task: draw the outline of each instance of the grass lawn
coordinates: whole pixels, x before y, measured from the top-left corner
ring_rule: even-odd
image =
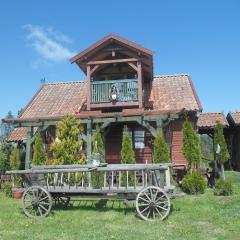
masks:
[[[135,209],[130,207],[126,207],[121,201],[108,201],[107,205],[103,207],[96,207],[97,202],[89,201],[76,201],[72,202],[72,206],[66,209],[53,209],[49,217],[41,220],[35,220],[27,218],[22,212],[19,200],[8,199],[0,192],[0,240],[11,239],[11,240],[24,239],[32,239],[36,240],[41,239],[64,239],[68,240],[81,239],[99,239],[135,239],[139,240],[144,239],[172,239],[221,239],[228,240],[240,239],[240,173],[234,172],[227,172],[226,177],[231,178],[234,183],[234,194],[229,197],[217,197],[213,195],[213,191],[209,189],[202,195],[180,197],[172,200],[172,211],[167,219],[163,222],[150,223],[143,221],[136,217]]]

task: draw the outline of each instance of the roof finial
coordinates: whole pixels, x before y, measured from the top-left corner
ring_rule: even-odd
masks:
[[[40,81],[42,85],[44,85],[46,81],[45,78],[45,77],[40,80]]]

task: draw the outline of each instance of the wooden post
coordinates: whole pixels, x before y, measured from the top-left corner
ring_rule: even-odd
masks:
[[[167,170],[165,170],[165,187],[166,189],[170,189],[171,188],[170,177],[170,171],[169,166]]]
[[[143,108],[143,104],[142,89],[142,65],[140,61],[137,62],[137,67],[138,71],[137,69],[138,79],[138,94],[139,108]]]
[[[27,137],[26,148],[25,163],[25,169],[29,169],[31,164],[32,158],[32,143],[33,131],[33,127],[27,127]]]
[[[87,124],[87,162],[90,164],[92,161],[91,157],[92,153],[92,123],[90,120]]]
[[[89,63],[87,66],[87,111],[90,111],[91,95],[91,71]]]
[[[162,119],[157,119],[156,124],[157,128],[157,132],[158,131],[162,129]]]

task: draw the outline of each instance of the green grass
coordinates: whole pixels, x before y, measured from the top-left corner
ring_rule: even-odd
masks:
[[[139,240],[146,239],[150,240],[165,239],[220,239],[229,240],[240,239],[240,173],[234,172],[227,172],[226,176],[232,180],[234,184],[234,195],[225,197],[218,197],[213,195],[213,190],[209,189],[202,195],[180,197],[172,200],[172,211],[167,219],[163,222],[150,223],[143,221],[136,217],[135,208],[127,207],[121,202],[117,201],[108,201],[107,205],[103,207],[96,206],[97,202],[87,201],[76,201],[69,209],[54,209],[51,213],[49,217],[41,220],[35,220],[27,218],[22,212],[19,200],[9,199],[0,192],[0,240],[11,239],[25,239],[52,239],[64,239],[68,240],[81,239],[99,239],[135,239]]]

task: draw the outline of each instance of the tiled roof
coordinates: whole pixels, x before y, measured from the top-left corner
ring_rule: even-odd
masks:
[[[215,113],[200,113],[200,114],[197,121],[197,127],[201,129],[202,128],[213,128],[215,127],[217,122],[220,122],[224,127],[229,126],[227,120],[222,112],[217,112]]]
[[[190,110],[202,110],[200,102],[193,86],[190,75],[172,75],[168,76],[162,76],[154,77],[152,90],[153,104],[153,109],[162,110],[183,110],[181,109]]]
[[[33,98],[20,115],[19,117],[23,119],[26,118],[34,118],[32,119],[41,118],[45,118],[60,117],[66,114],[75,114],[76,111],[83,106],[86,98],[86,84],[85,80],[80,82],[53,83],[44,84],[42,87]]]
[[[13,129],[13,130],[9,135],[7,139],[7,141],[11,142],[15,142],[25,140],[27,137],[27,128],[23,127],[21,127],[17,128]]]
[[[227,118],[229,122],[229,123],[233,123],[235,125],[240,125],[240,112],[229,112],[227,116]]]
[[[51,83],[43,85],[19,116],[19,118],[23,119],[54,118],[61,117],[66,114],[71,114],[82,113],[85,111],[86,103],[86,81],[79,82]],[[188,75],[172,75],[170,76],[162,76],[154,77],[152,89],[150,93],[148,93],[149,97],[149,101],[152,101],[152,111],[180,111],[184,109],[187,110],[201,110],[202,108],[195,91],[190,76]]]

